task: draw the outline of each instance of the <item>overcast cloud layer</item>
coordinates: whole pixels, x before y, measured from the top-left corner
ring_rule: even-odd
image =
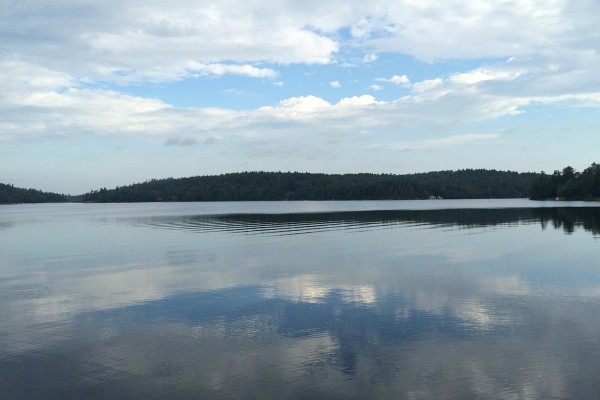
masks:
[[[103,186],[122,185],[155,177],[199,175],[247,170],[289,170],[331,172],[380,172],[399,173],[472,167],[520,170],[550,170],[570,164],[580,169],[597,160],[594,150],[600,148],[600,76],[595,72],[600,64],[600,30],[597,23],[600,7],[597,1],[375,1],[255,1],[251,2],[145,1],[124,0],[117,4],[101,1],[0,1],[0,182],[77,193]]]

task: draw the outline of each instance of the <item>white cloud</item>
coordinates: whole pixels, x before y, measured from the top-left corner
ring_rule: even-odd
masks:
[[[337,81],[332,81],[329,83],[330,87],[335,88],[341,88],[341,86],[340,82],[336,80]]]
[[[90,88],[82,89],[69,75],[27,63],[14,61],[0,62],[0,111],[3,115],[2,138],[4,143],[37,139],[67,138],[80,139],[107,136],[132,140],[153,140],[161,143],[182,144],[181,139],[175,143],[173,138],[184,138],[201,143],[217,133],[222,139],[218,143],[243,142],[253,137],[288,139],[293,143],[299,137],[325,135],[342,134],[346,137],[370,138],[365,147],[380,142],[377,137],[384,137],[397,148],[438,148],[491,137],[455,135],[443,140],[426,137],[416,142],[397,141],[411,129],[433,121],[438,126],[451,126],[518,114],[528,104],[581,104],[597,107],[600,103],[600,91],[594,92],[593,78],[565,72],[568,83],[582,88],[580,93],[567,93],[554,82],[546,83],[548,71],[540,68],[527,73],[525,65],[511,60],[488,67],[413,83],[410,94],[391,102],[383,102],[368,94],[343,98],[333,104],[316,95],[290,97],[271,105],[252,110],[232,110],[221,108],[197,108],[179,109],[160,100],[123,94],[116,91]],[[205,64],[207,68],[216,68],[218,73],[227,73],[228,65]],[[242,71],[260,74],[265,70],[250,66]],[[594,57],[576,62],[589,66]]]
[[[311,121],[314,125],[323,124],[319,127],[314,126],[314,132],[328,131],[335,125],[347,126],[350,132],[356,131],[357,126],[349,127],[365,116],[363,112],[373,111],[373,107],[382,106],[385,102],[377,101],[371,94],[340,99],[336,104],[332,104],[317,96],[303,96],[290,98],[280,101],[277,105],[262,107],[256,111],[247,111],[243,113],[250,125],[252,117],[258,118],[266,125],[263,134],[269,131],[269,123],[278,132],[281,128],[278,123],[284,121],[301,121],[306,122]],[[285,126],[289,134],[294,131],[291,126]]]
[[[471,85],[487,81],[495,81],[512,80],[518,78],[521,72],[498,69],[494,69],[478,68],[480,69],[473,70],[466,73],[458,73],[451,76],[449,81],[459,84]]]
[[[375,91],[379,91],[383,89],[380,85],[374,84],[370,86],[371,89]]]
[[[377,101],[373,96],[369,95],[363,95],[361,96],[355,96],[348,98],[344,98],[339,101],[336,105],[345,106],[359,106],[376,105],[380,105],[385,103],[383,102]]]
[[[211,64],[206,64],[194,62],[190,62],[187,69],[191,72],[195,73],[211,75],[217,75],[219,76],[227,74],[243,75],[258,78],[273,78],[277,76],[277,72],[272,69],[266,68],[258,68],[248,64],[241,65],[223,64],[219,63]]]
[[[294,97],[283,100],[276,106],[267,106],[259,108],[262,111],[290,111],[294,113],[303,113],[315,111],[330,107],[332,105],[321,98],[314,96],[301,96],[299,97]]]
[[[572,28],[564,24],[563,18],[568,7],[564,0],[554,0],[544,3],[543,8],[534,1],[524,1],[510,0],[505,2],[471,1],[467,3],[457,0],[442,2],[412,2],[408,0],[391,4],[385,10],[384,23],[375,27],[381,33],[370,40],[371,45],[380,50],[406,53],[428,62],[450,58],[454,59],[517,56],[533,53],[541,49],[555,47],[556,40],[563,41],[562,36]],[[515,29],[524,26],[528,29]]]
[[[545,65],[549,66],[542,73],[556,78],[562,93],[576,87],[577,71],[583,76],[593,76],[600,57],[596,50],[600,45],[595,16],[600,13],[600,3],[592,1],[570,2],[563,0],[548,0],[542,7],[533,0],[494,2],[479,0],[467,2],[456,0],[442,2],[402,0],[395,2],[376,0],[366,3],[357,0],[321,2],[310,0],[298,7],[296,2],[283,0],[274,3],[263,0],[244,2],[226,0],[208,5],[187,0],[175,0],[167,4],[157,0],[144,1],[122,0],[117,8],[107,2],[89,1],[74,6],[70,0],[33,0],[4,6],[0,34],[3,38],[3,54],[6,60],[19,60],[27,65],[42,66],[77,81],[112,80],[127,83],[138,80],[165,81],[206,74],[234,74],[262,78],[274,78],[277,74],[273,66],[292,63],[323,64],[335,62],[339,50],[350,49],[360,52],[363,62],[376,62],[378,52],[400,53],[430,62],[443,59],[511,58],[526,71]],[[481,82],[490,79],[484,69],[454,78]],[[406,75],[394,75],[389,81],[401,85],[411,84]],[[340,33],[348,28],[353,38],[346,41]]]
[[[435,149],[452,147],[481,141],[497,139],[500,136],[497,134],[466,134],[462,135],[458,135],[446,137],[438,139],[434,139],[415,141],[396,142],[391,144],[386,144],[385,147],[397,150],[412,150]]]
[[[344,44],[336,33],[343,29],[349,29],[354,39],[353,44],[363,47],[365,60],[374,61],[380,51],[398,52],[426,60],[521,56],[546,53],[551,49],[573,47],[597,49],[596,20],[600,6],[594,1],[570,2],[562,0],[547,0],[542,6],[533,0],[484,1],[478,0],[468,2],[453,0],[443,2],[402,0],[395,2],[376,0],[369,2],[332,0],[327,2],[306,1],[301,8],[293,1],[273,1],[260,0],[249,2],[226,0],[210,4],[181,0],[166,3],[156,0],[143,1],[122,0],[116,8],[113,4],[97,1],[84,2],[75,7],[69,0],[34,0],[3,7],[3,46],[6,52],[16,54],[28,61],[48,61],[51,68],[68,70],[79,75],[95,75],[102,71],[107,72],[136,70],[142,75],[158,66],[166,70],[194,61],[204,63],[227,60],[246,62],[266,61],[277,63],[329,63]],[[56,57],[57,51],[64,51],[64,57]],[[77,54],[76,58],[67,55]]]
[[[429,91],[438,87],[442,85],[443,83],[443,79],[439,78],[434,78],[436,79],[423,80],[425,81],[418,82],[413,85],[413,90],[417,93]]]
[[[366,54],[363,58],[363,62],[366,63],[371,63],[377,61],[378,57],[376,54],[372,54]]]
[[[282,63],[330,63],[340,44],[328,36],[306,27],[314,26],[306,15],[296,15],[290,4],[278,9],[265,2],[242,3],[227,0],[210,5],[183,0],[166,3],[152,0],[142,3],[131,0],[123,0],[117,8],[111,3],[91,1],[75,5],[66,0],[57,0],[50,3],[41,0],[4,6],[0,33],[3,37],[3,52],[29,63],[37,64],[75,76],[109,80],[121,80],[124,76],[139,79],[162,79],[171,80],[186,72],[189,65],[196,63],[203,72],[222,71],[253,76],[258,72],[245,66],[260,62]],[[272,76],[272,71],[263,71],[258,74]],[[224,62],[235,64],[229,67],[223,67]]]
[[[396,85],[408,86],[411,84],[410,80],[407,75],[394,75],[390,78],[378,78],[374,79],[377,81],[386,82],[392,83]]]
[[[408,85],[411,83],[410,82],[409,78],[405,75],[399,76],[400,75],[395,75],[389,80],[393,83],[397,85]]]
[[[407,129],[434,121],[440,127],[518,114],[522,107],[534,103],[580,102],[587,105],[600,104],[600,96],[593,93],[582,93],[575,95],[555,95],[534,87],[542,84],[510,62],[484,69],[413,83],[410,94],[392,102],[383,102],[368,94],[343,98],[333,104],[315,95],[290,97],[275,104],[252,110],[231,110],[220,108],[178,109],[160,100],[127,95],[111,90],[77,88],[76,83],[68,75],[28,64],[12,62],[0,63],[0,82],[4,90],[0,93],[0,110],[4,116],[2,123],[2,141],[8,142],[57,137],[77,139],[108,136],[130,140],[157,140],[161,143],[178,144],[201,143],[217,133],[222,139],[218,143],[244,142],[253,137],[288,139],[292,143],[307,132],[313,137],[342,133],[346,137],[371,137],[365,147],[379,142],[378,137],[384,137],[397,148],[437,148],[455,145],[467,141],[490,139],[490,136],[454,136],[441,140],[424,137],[425,141],[397,142]],[[491,82],[498,86],[490,89]]]

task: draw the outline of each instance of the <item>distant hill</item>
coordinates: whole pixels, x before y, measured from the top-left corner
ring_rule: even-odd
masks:
[[[0,204],[23,203],[35,203],[58,202],[63,202],[67,201],[67,196],[61,194],[39,191],[41,190],[19,188],[12,186],[14,185],[0,183]]]
[[[250,201],[273,200],[371,200],[394,199],[427,199],[433,197],[449,199],[468,198],[509,198],[528,197],[530,186],[541,174],[479,169],[466,169],[457,171],[443,171],[403,175],[379,174],[346,174],[342,175],[289,172],[253,172],[233,173],[214,176],[200,176],[185,178],[154,179],[149,181],[111,189],[102,188],[83,195],[83,200],[93,202],[144,202],[167,201]]]

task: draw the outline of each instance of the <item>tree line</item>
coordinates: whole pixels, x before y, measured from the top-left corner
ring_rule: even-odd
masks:
[[[46,192],[34,189],[26,189],[14,187],[13,185],[0,183],[0,204],[25,203],[35,203],[58,202],[64,202],[68,201],[68,196],[61,194]]]
[[[556,199],[573,200],[600,200],[600,164],[593,163],[582,172],[577,172],[574,168],[567,166],[560,171],[556,169],[553,174],[549,175],[542,172],[537,180],[532,184],[530,192],[530,198],[536,200]]]
[[[330,174],[287,172],[248,172],[181,178],[154,179],[141,183],[109,189],[104,188],[84,194],[81,199],[90,202],[145,202],[168,201],[228,201],[301,200],[373,200],[396,199],[427,199],[432,197],[449,199],[468,198],[509,198],[528,197],[531,185],[538,178],[540,174],[478,169],[465,169],[456,171],[441,171],[404,175],[382,174]]]

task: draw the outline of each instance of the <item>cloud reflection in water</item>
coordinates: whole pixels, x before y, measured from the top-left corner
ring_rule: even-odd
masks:
[[[83,216],[16,223],[2,230],[0,270],[0,381],[0,397],[9,398],[260,398],[543,398],[560,397],[593,398],[600,369],[600,318],[597,313],[600,297],[596,209],[500,209],[492,210],[443,210],[262,215],[162,216],[105,218],[101,221]],[[21,239],[35,236],[41,240],[25,243]],[[78,229],[59,228],[70,224]],[[61,232],[60,241],[52,233]]]

